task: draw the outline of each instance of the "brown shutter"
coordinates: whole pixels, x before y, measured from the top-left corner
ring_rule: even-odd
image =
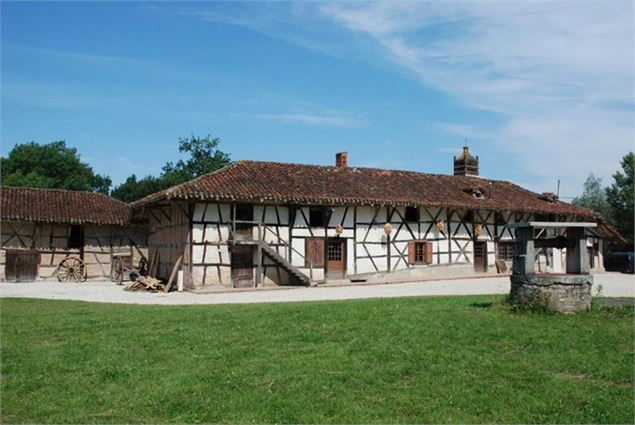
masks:
[[[432,248],[432,242],[425,242],[425,263],[427,264],[431,264],[432,262],[432,253],[433,255]]]
[[[315,258],[314,265],[316,267],[324,267],[324,263],[325,239],[323,238],[314,238],[314,260]]]
[[[305,238],[305,267],[310,267],[310,261],[313,267],[324,267],[324,238]]]
[[[314,243],[313,238],[306,238],[305,241],[305,267],[309,267],[311,266],[310,262],[314,260]]]
[[[409,241],[408,244],[408,262],[411,266],[415,264],[415,250],[416,242],[414,241]]]

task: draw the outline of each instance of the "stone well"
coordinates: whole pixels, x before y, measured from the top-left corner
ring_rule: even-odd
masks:
[[[532,310],[550,310],[569,314],[589,309],[591,305],[591,294],[593,278],[589,273],[589,264],[586,246],[586,229],[596,227],[597,223],[569,222],[524,222],[511,224],[509,227],[515,228],[515,246],[510,296],[511,302]],[[535,249],[552,248],[566,249],[566,274],[535,273]],[[544,233],[541,229],[559,229],[559,236],[548,238],[539,236]]]
[[[591,290],[594,278],[590,275],[573,275],[561,274],[557,275],[545,274],[535,275],[512,275],[510,296],[513,301],[529,308],[545,308],[567,314],[575,313],[589,309],[592,301]]]

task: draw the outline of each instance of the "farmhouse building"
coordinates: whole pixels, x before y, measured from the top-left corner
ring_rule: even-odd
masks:
[[[240,161],[217,171],[149,196],[132,204],[132,219],[148,223],[148,246],[151,252],[157,251],[159,276],[167,277],[178,261],[181,265],[185,284],[192,288],[220,286],[229,287],[308,284],[329,280],[352,279],[364,280],[380,274],[398,279],[465,276],[477,273],[496,273],[497,268],[512,260],[514,232],[507,224],[526,221],[593,221],[599,226],[587,232],[587,245],[592,269],[602,269],[603,238],[612,237],[612,231],[596,213],[557,200],[554,194],[536,194],[509,182],[479,178],[478,157],[472,156],[466,146],[462,155],[454,159],[454,176],[402,171],[349,167],[347,153],[338,153],[335,167],[251,161]],[[564,249],[550,248],[536,251],[537,270],[545,272],[563,271]]]
[[[132,263],[147,255],[146,243],[147,235],[145,226],[130,224],[130,206],[100,193],[42,189],[2,187],[0,191],[1,227],[0,278],[11,281],[31,281],[36,279],[57,277],[60,264],[64,263],[70,267],[62,273],[63,280],[71,280],[82,275],[89,279],[110,277],[112,264],[114,256],[121,256]]]

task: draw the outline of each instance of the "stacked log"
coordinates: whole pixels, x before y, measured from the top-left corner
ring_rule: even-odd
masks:
[[[124,290],[129,291],[144,291],[151,292],[155,293],[161,291],[165,291],[166,285],[158,279],[148,276],[138,276],[135,281],[125,287]]]

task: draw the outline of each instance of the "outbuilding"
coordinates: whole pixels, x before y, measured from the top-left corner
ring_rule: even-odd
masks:
[[[92,278],[110,278],[112,271],[113,259],[118,256],[127,263],[136,263],[142,258],[147,258],[147,232],[145,224],[131,224],[130,219],[130,205],[100,193],[46,189],[2,187],[0,191],[1,219],[0,277],[9,281],[29,281],[58,277],[60,264],[71,264],[74,271],[62,275],[62,280],[73,280],[77,277]]]

